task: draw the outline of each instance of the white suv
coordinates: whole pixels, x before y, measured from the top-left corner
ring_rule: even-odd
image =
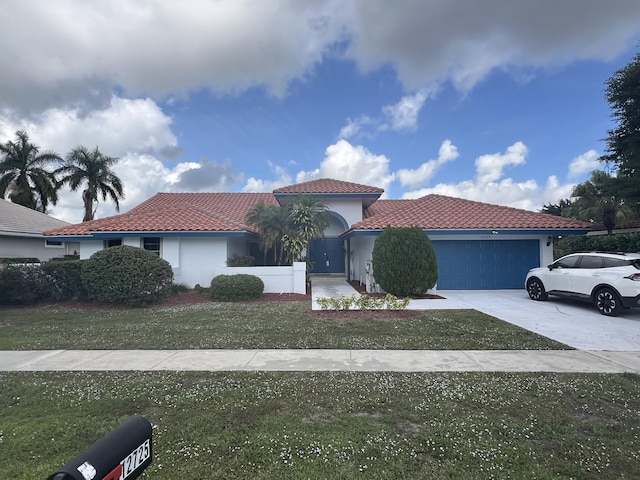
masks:
[[[531,299],[541,301],[545,300],[552,295],[592,301],[603,315],[614,316],[619,315],[625,308],[640,307],[640,253],[610,253],[590,252],[570,254],[559,259],[547,267],[534,268],[528,272],[525,282],[526,289]]]

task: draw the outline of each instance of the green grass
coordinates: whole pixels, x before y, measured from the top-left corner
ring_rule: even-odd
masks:
[[[470,350],[493,349],[569,349],[567,346],[474,310],[441,310],[427,311],[413,318],[377,319],[333,319],[328,311],[325,318],[308,317],[303,314],[311,308],[309,302],[259,302],[254,303],[208,303],[184,306],[131,309],[84,309],[60,307],[0,308],[0,350],[63,349],[241,349],[317,348],[336,349],[466,349]]]
[[[44,478],[132,414],[142,414],[153,423],[154,461],[143,477],[156,480],[247,479],[397,479],[597,479],[640,478],[640,377],[632,375],[449,373],[271,373],[251,372],[207,373],[131,372],[50,373],[0,373],[0,469],[4,478],[31,480]]]

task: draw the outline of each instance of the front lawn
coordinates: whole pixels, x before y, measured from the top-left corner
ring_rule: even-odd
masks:
[[[218,303],[212,302],[179,306],[132,309],[118,308],[92,308],[88,309],[54,306],[23,308],[0,308],[0,350],[73,349],[300,349],[312,348],[333,349],[403,349],[434,350],[569,349],[567,346],[474,310],[435,310],[416,313],[416,317],[402,318],[406,311],[399,312],[396,318],[378,318],[372,313],[370,317],[336,318],[329,312],[314,312],[314,316],[305,315],[310,309],[310,302]]]
[[[5,478],[24,480],[42,479],[133,414],[141,414],[153,423],[154,461],[143,478],[156,480],[263,479],[487,479],[599,479],[640,478],[640,377],[633,375],[497,373],[330,373],[223,372],[211,373],[129,372],[49,373],[0,373],[0,470]]]

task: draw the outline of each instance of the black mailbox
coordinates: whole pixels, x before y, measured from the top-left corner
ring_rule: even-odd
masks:
[[[138,478],[142,473],[152,462],[152,427],[148,420],[140,416],[133,416],[93,444],[85,451],[69,462],[63,467],[48,477],[47,480],[130,480]]]

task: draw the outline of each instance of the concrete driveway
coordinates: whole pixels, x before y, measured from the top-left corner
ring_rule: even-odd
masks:
[[[520,290],[464,291],[438,291],[438,294],[446,298],[446,302],[454,306],[471,308],[488,314],[578,349],[587,350],[640,351],[640,309],[625,310],[624,315],[619,317],[607,317],[600,314],[592,304],[578,302],[550,297],[547,301],[537,302],[530,299],[524,289]],[[419,302],[439,302],[425,300]]]
[[[607,317],[600,314],[592,304],[560,299],[550,297],[546,302],[537,302],[530,300],[524,288],[520,290],[438,290],[437,293],[444,299],[412,300],[408,308],[418,310],[443,309],[475,309],[575,348],[585,350],[640,352],[640,309],[626,310],[622,317]],[[342,277],[320,276],[311,278],[312,286],[312,308],[316,310],[320,309],[316,298],[344,295],[348,296],[357,293]]]

